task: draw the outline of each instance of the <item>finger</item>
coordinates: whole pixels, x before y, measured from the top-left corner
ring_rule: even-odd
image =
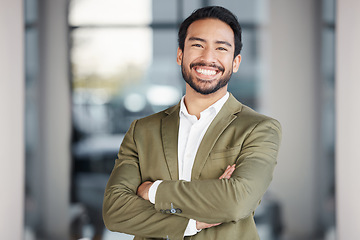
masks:
[[[224,173],[224,178],[230,179],[228,178],[230,178],[232,174],[235,169],[233,166],[230,166]]]
[[[209,228],[217,226],[221,224],[222,223],[217,223],[215,224],[206,224],[204,228]]]
[[[220,225],[221,223],[210,224],[202,222],[197,221],[196,223],[196,227],[198,230],[203,229],[204,229]]]
[[[232,173],[233,172],[229,172],[225,175],[227,176],[224,176],[225,179],[229,179],[231,177]]]
[[[221,176],[219,179],[228,178],[229,170],[228,168]]]
[[[230,167],[230,166],[229,164],[223,174],[219,177],[219,179],[223,179],[226,175],[228,170]]]
[[[226,170],[223,175],[223,178],[229,179],[232,175],[235,170],[235,164],[233,165]]]
[[[235,170],[236,169],[236,165],[235,164],[233,165],[229,168],[228,173],[230,176],[231,178],[231,176]]]
[[[216,223],[214,224],[209,224],[211,228],[212,227],[217,226],[221,224],[222,223]]]
[[[229,179],[231,177],[233,172],[234,172],[236,168],[236,164],[232,164],[234,165],[229,166],[231,165],[228,165],[224,172],[219,178],[220,179]]]

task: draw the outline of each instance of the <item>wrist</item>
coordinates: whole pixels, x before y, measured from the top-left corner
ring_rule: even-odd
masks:
[[[153,183],[154,182],[147,181],[143,183],[138,187],[137,191],[137,195],[146,200],[149,200],[149,190],[151,186]]]
[[[155,198],[157,191],[158,187],[162,181],[163,180],[158,180],[154,182],[150,187],[148,193],[149,201],[153,204],[155,204]]]

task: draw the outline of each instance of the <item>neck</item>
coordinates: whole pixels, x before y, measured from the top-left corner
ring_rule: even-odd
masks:
[[[184,100],[187,110],[189,114],[194,115],[199,119],[200,117],[200,113],[212,105],[224,96],[227,92],[227,86],[224,87],[220,89],[214,93],[206,95],[201,94],[195,91],[189,86],[187,84],[186,88],[186,92]]]

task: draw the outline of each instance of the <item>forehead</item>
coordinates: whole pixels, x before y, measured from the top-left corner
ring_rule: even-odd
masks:
[[[208,18],[209,19],[203,19],[195,21],[190,25],[187,31],[187,35],[185,41],[193,37],[201,38],[207,41],[226,41],[234,45],[234,33],[232,29],[229,25],[222,21],[221,20]]]

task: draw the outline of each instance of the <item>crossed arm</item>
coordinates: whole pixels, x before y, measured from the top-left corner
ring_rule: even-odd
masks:
[[[139,186],[137,190],[137,195],[144,199],[145,200],[149,200],[149,190],[153,183],[154,182],[148,181],[146,181]],[[224,172],[219,178],[220,179],[229,179],[234,171],[236,166],[234,163],[232,166],[228,165]],[[196,222],[196,229],[199,230],[200,230],[216,226],[220,225],[222,223],[215,223],[211,224],[203,222],[197,221]]]
[[[189,182],[178,180],[165,180],[158,186],[155,205],[146,200],[146,194],[149,183],[142,185],[137,147],[134,140],[134,133],[135,123],[133,123],[124,139],[120,149],[119,155],[105,191],[103,211],[104,222],[108,229],[125,233],[152,238],[161,238],[182,239],[189,219],[196,219],[198,223],[198,229],[211,227],[221,223],[237,221],[250,215],[255,209],[259,201],[266,190],[272,178],[272,173],[276,163],[276,158],[279,145],[281,132],[280,127],[276,121],[265,121],[256,126],[242,144],[240,155],[236,161],[235,171],[227,171],[218,179],[197,180]],[[170,204],[182,209],[182,214],[163,214],[160,209],[170,209]]]

